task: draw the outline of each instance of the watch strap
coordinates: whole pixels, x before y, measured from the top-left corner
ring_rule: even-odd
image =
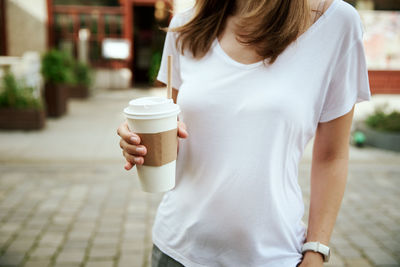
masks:
[[[303,255],[306,251],[313,251],[322,254],[323,258],[324,258],[324,262],[328,262],[330,255],[330,249],[328,246],[324,245],[319,242],[307,242],[303,244],[302,251]]]

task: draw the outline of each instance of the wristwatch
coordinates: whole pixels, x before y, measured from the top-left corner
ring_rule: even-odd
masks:
[[[302,249],[302,254],[303,254],[307,251],[312,251],[320,253],[323,256],[324,262],[328,262],[330,257],[330,249],[328,246],[324,245],[319,242],[307,242],[303,244]]]

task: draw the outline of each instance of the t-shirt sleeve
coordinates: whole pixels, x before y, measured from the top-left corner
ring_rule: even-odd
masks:
[[[160,68],[158,73],[157,80],[161,81],[161,82],[166,84],[167,82],[168,69],[167,68],[168,55],[172,55],[172,87],[178,90],[182,83],[180,72],[180,62],[179,58],[180,54],[176,46],[177,33],[175,32],[168,31],[166,35],[166,39],[165,39],[162,57]],[[171,21],[169,27],[172,28],[179,26],[179,19],[176,15]]]
[[[349,50],[341,58],[339,62],[335,67],[332,78],[328,86],[328,90],[326,94],[319,122],[326,122],[335,119],[348,113],[352,109],[353,105],[362,101],[370,100],[371,96],[368,77],[368,73],[362,37],[356,40],[351,46]]]

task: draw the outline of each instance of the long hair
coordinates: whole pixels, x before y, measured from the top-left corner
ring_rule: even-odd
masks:
[[[235,0],[197,0],[195,6],[195,12],[193,17],[185,24],[179,27],[168,30],[178,33],[176,44],[182,54],[186,49],[190,51],[195,58],[201,58],[207,53],[214,41],[224,29],[225,23],[228,16],[233,14],[239,15],[239,19],[236,25],[237,32],[236,33],[237,39],[240,43],[254,47],[256,53],[270,64],[274,63],[277,57],[294,41],[305,31],[310,24],[311,20],[311,10],[307,0],[250,0],[242,1],[239,10]]]

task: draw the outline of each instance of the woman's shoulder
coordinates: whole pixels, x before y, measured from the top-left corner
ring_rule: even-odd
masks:
[[[353,37],[362,37],[364,31],[363,26],[360,15],[356,9],[350,4],[343,0],[335,0],[332,4],[336,4],[336,7],[334,9],[334,17],[335,23],[331,25],[336,28],[340,29],[342,33],[349,35]]]
[[[187,23],[192,17],[194,13],[194,7],[191,7],[175,13],[172,18],[170,23],[170,27],[175,28],[175,27],[179,27]]]

